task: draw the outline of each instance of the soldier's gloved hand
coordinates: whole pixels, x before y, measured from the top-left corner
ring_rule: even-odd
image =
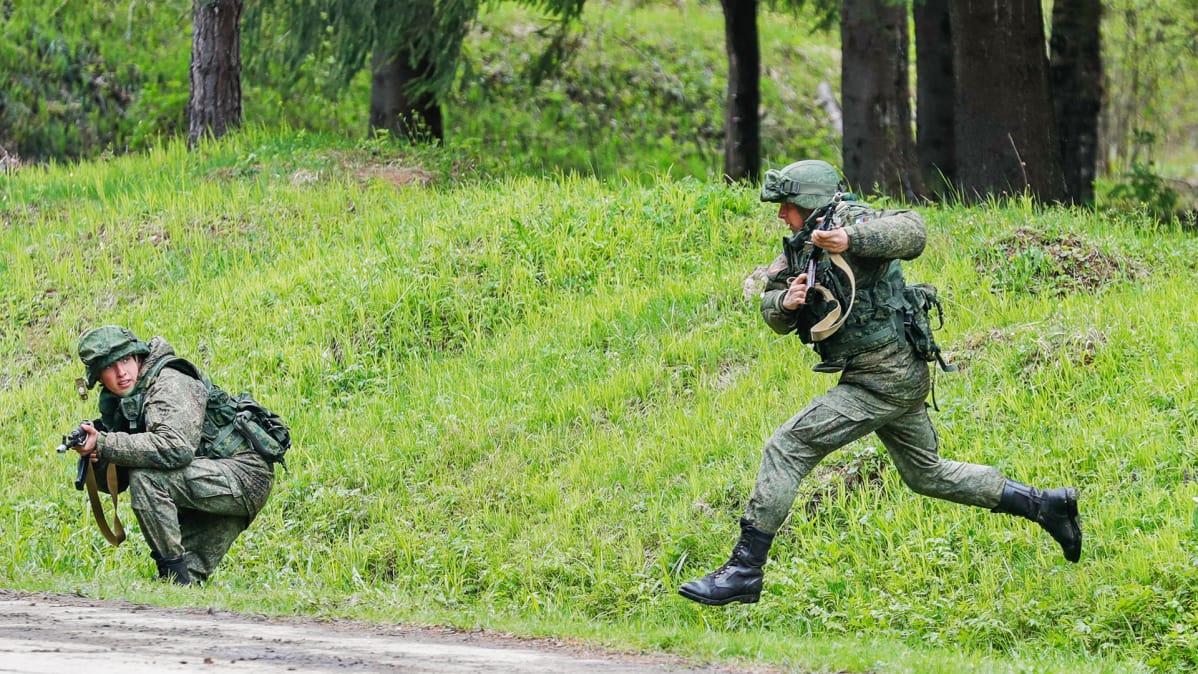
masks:
[[[817,246],[831,253],[841,253],[846,251],[849,246],[849,235],[842,229],[833,229],[831,230],[817,230],[812,233],[812,243]]]
[[[98,457],[95,451],[99,433],[90,422],[85,422],[79,426],[88,434],[83,446],[74,448],[81,456],[89,456],[92,463],[98,462]]]
[[[791,282],[786,294],[781,301],[782,308],[788,311],[795,311],[805,303],[808,288],[807,283],[807,274],[803,273],[789,281]]]

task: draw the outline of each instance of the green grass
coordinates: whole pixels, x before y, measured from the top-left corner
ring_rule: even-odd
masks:
[[[1198,668],[1198,553],[1194,365],[1198,360],[1198,310],[1193,302],[1198,240],[1175,228],[1017,202],[925,209],[931,243],[907,277],[941,287],[950,320],[940,339],[965,371],[939,378],[937,426],[948,457],[995,464],[1012,477],[1041,485],[1079,485],[1088,540],[1081,565],[1066,564],[1049,538],[1027,522],[914,496],[887,467],[881,485],[833,495],[811,519],[796,513],[779,535],[760,605],[705,609],[676,596],[676,585],[724,561],[767,434],[833,380],[809,372],[814,359],[796,340],[771,334],[741,295],[741,278],[773,257],[782,228],[752,190],[693,179],[496,178],[471,156],[250,130],[191,155],[176,143],[112,161],[25,170],[0,179],[0,403],[0,530],[0,586],[264,612],[448,624],[587,639],[620,648],[661,649],[710,659],[747,658],[802,668],[859,671],[1180,671]],[[296,444],[270,502],[208,588],[180,589],[157,584],[139,535],[117,550],[104,545],[70,480],[74,462],[51,452],[58,436],[95,408],[73,397],[75,339],[86,327],[113,322],[167,338],[229,391],[249,390],[291,422]],[[1149,268],[1147,277],[1120,279],[1094,293],[1022,290],[1018,275],[978,272],[992,244],[1024,226],[1072,236]],[[396,186],[383,178],[420,165],[434,178],[430,186]],[[877,443],[869,439],[829,460],[832,464]]]

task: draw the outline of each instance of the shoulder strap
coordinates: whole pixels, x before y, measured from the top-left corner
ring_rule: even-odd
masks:
[[[169,368],[180,372],[186,375],[203,382],[204,378],[198,369],[189,361],[183,358],[176,356],[170,356],[160,360],[144,375],[145,389],[152,385],[163,369]]]
[[[144,416],[144,397],[163,369],[169,368],[180,372],[199,381],[208,387],[208,383],[196,367],[185,359],[176,356],[164,357],[154,364],[152,368],[142,375],[138,385],[142,399],[138,404],[137,419],[138,425],[144,427],[145,423]]]

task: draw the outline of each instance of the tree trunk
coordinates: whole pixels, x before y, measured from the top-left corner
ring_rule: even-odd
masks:
[[[412,92],[412,82],[427,78],[433,71],[433,64],[427,59],[413,65],[406,50],[377,45],[372,60],[372,82],[370,108],[370,129],[385,129],[397,136],[419,141],[444,140],[444,133],[441,106],[431,92]]]
[[[726,50],[728,58],[728,83],[725,116],[724,153],[724,173],[728,180],[757,180],[760,173],[760,122],[759,118],[760,90],[760,55],[756,20],[757,0],[721,0],[725,21]]]
[[[1073,203],[1085,204],[1093,201],[1098,149],[1098,121],[1103,95],[1103,70],[1100,48],[1100,25],[1102,10],[1100,0],[1056,0],[1053,4],[1050,71],[1049,75],[1058,128],[1062,170],[1068,198]]]
[[[205,134],[219,138],[229,130],[240,125],[242,116],[240,77],[240,18],[243,6],[242,0],[193,0],[193,44],[190,70],[189,127],[188,142],[193,147]]]
[[[956,138],[969,140],[957,143],[957,177],[966,198],[982,198],[989,195],[1030,193],[1042,201],[1060,201],[1065,196],[1048,81],[1048,69],[1041,0],[954,0],[950,5],[956,90],[955,120]]]
[[[949,0],[915,0],[914,9],[917,61],[917,157],[924,181],[932,192],[945,195],[956,180],[956,157],[954,119],[954,89],[951,29],[949,14]]]
[[[925,190],[916,164],[912,129],[908,63],[908,27],[906,3],[889,0],[844,0],[841,15],[842,58],[842,98],[844,118],[843,151],[844,171],[849,183],[859,190],[876,190],[913,201],[923,196]]]

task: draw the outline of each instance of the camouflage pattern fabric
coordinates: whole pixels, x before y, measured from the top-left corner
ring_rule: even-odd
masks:
[[[188,552],[188,567],[202,578],[211,574],[238,534],[244,530],[268,500],[273,480],[273,468],[242,439],[229,458],[218,460],[196,457],[200,444],[208,391],[202,382],[170,368],[163,369],[146,390],[142,411],[118,409],[122,400],[133,400],[132,394],[120,399],[102,394],[100,404],[107,432],[101,433],[96,444],[100,457],[120,466],[131,468],[129,492],[132,506],[150,547],[167,558]],[[149,372],[158,360],[174,356],[174,349],[160,336],[149,341],[150,351],[141,368]],[[131,428],[138,415],[144,418],[144,430]]]
[[[166,558],[173,558],[186,553],[189,570],[201,578],[210,576],[237,536],[250,524],[253,514],[247,506],[241,486],[215,459],[197,458],[186,467],[172,471],[141,469],[130,471],[130,488],[131,504],[147,543]]]
[[[79,358],[84,363],[88,389],[96,384],[99,372],[128,355],[147,355],[150,350],[147,344],[138,340],[130,330],[121,326],[109,325],[90,330],[81,337],[78,349]]]
[[[829,203],[837,192],[843,191],[843,185],[838,171],[829,163],[819,160],[803,160],[793,163],[779,170],[768,170],[765,174],[759,200],[766,202],[789,202],[804,208],[815,209]]]
[[[877,433],[905,483],[917,493],[975,506],[992,508],[998,505],[1006,479],[992,467],[945,460],[938,455],[938,439],[927,413],[925,400],[930,388],[928,365],[917,358],[904,337],[885,346],[848,359],[838,384],[779,427],[765,446],[756,483],[744,517],[764,533],[776,533],[791,509],[800,482],[825,455],[870,433]],[[907,210],[884,215],[854,201],[840,205],[836,212],[850,238],[849,249],[844,255],[858,279],[858,286],[867,288],[882,278],[893,259],[912,259],[923,251],[926,235],[919,215]],[[774,331],[785,334],[795,329],[796,315],[780,307],[786,289],[771,287],[762,296],[762,317]]]

